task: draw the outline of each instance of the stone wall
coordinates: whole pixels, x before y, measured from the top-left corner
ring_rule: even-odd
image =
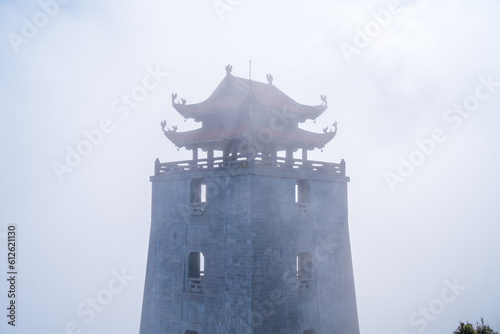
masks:
[[[359,334],[347,219],[347,177],[335,173],[315,171],[248,168],[162,173],[151,178],[153,185],[152,222],[140,334],[184,333],[188,330],[196,331],[200,334],[229,333],[259,333],[300,334],[312,329],[319,333]],[[187,277],[187,262],[190,252],[202,252],[205,260],[205,271],[202,283],[202,293],[190,293]],[[202,215],[192,215],[190,202],[191,180],[204,179],[207,190],[207,198]],[[295,203],[295,186],[298,179],[308,181],[310,189],[310,203]],[[296,260],[299,253],[309,253],[305,279],[297,279]]]

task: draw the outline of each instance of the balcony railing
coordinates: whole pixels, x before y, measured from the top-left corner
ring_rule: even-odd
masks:
[[[189,292],[194,293],[200,294],[203,293],[203,277],[198,277],[200,278],[188,278],[188,284]]]
[[[206,202],[192,202],[191,205],[191,214],[194,216],[203,216],[206,208],[207,204]]]
[[[277,168],[294,170],[293,169],[335,173],[345,177],[345,163],[343,159],[340,163],[334,163],[297,159],[287,159],[283,157],[274,157],[258,155],[257,156],[243,155],[239,155],[235,157],[221,157],[206,159],[190,160],[162,163],[157,159],[155,162],[155,175],[159,175],[163,173],[183,171],[188,171],[211,170],[227,168],[233,169],[254,167],[259,168],[273,169]]]
[[[305,216],[309,215],[309,207],[310,207],[309,203],[305,203],[299,202],[297,204],[297,214],[300,216]]]
[[[298,292],[301,293],[307,293],[311,291],[311,286],[312,280],[309,278],[299,278],[299,285]]]

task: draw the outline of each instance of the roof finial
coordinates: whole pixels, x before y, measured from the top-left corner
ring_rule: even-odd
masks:
[[[325,95],[320,95],[320,97],[322,101],[321,107],[322,106],[328,107],[327,106],[327,99]]]
[[[232,65],[228,64],[225,68],[226,72],[227,75],[231,74],[232,69]]]
[[[268,83],[272,85],[273,81],[273,76],[271,74],[267,74],[267,79]]]

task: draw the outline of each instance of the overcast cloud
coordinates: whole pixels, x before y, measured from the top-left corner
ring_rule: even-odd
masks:
[[[274,76],[274,84],[301,104],[321,104],[320,93],[328,96],[329,107],[316,123],[308,122],[301,127],[320,132],[323,127],[338,121],[338,135],[324,149],[309,153],[311,159],[337,162],[345,158],[349,177],[349,220],[361,334],[452,333],[460,320],[475,322],[483,315],[500,332],[500,202],[499,114],[500,100],[500,2],[496,0],[386,1],[263,1],[208,0],[188,1],[60,1],[56,9],[50,2],[0,0],[0,150],[1,158],[0,239],[1,273],[6,275],[6,227],[15,223],[18,231],[18,304],[16,329],[9,327],[5,316],[7,281],[0,279],[1,333],[60,333],[73,323],[85,333],[138,333],[149,236],[151,192],[150,177],[155,159],[170,161],[189,159],[189,151],[177,150],[162,134],[159,121],[165,120],[183,131],[200,125],[191,121],[184,122],[171,106],[171,94],[175,92],[192,104],[206,99],[224,77],[226,64],[232,64],[234,76],[248,77],[248,60],[252,59],[252,79],[265,82],[267,72]],[[94,129],[103,133],[88,150],[88,155],[68,165],[67,157]],[[111,301],[92,315],[88,302],[104,290],[111,291]],[[124,102],[123,94],[132,94],[140,86],[147,93],[140,101]],[[373,13],[387,12],[378,24]],[[430,307],[430,317],[421,314]]]

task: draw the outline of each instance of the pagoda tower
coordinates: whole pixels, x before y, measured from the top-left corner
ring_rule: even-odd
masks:
[[[152,218],[140,334],[242,334],[246,333],[309,334],[359,334],[358,321],[348,227],[347,186],[349,179],[346,175],[344,161],[333,163],[308,160],[307,151],[323,147],[336,135],[336,125],[324,128],[323,133],[313,133],[300,128],[299,123],[318,118],[327,108],[326,96],[321,96],[321,105],[309,106],[297,103],[273,85],[273,77],[267,74],[267,84],[234,76],[228,64],[225,77],[208,99],[192,105],[172,94],[173,107],[185,118],[201,122],[201,128],[183,133],[162,121],[162,128],[167,138],[178,147],[192,150],[192,160],[162,163],[157,158],[152,183]],[[300,160],[293,157],[298,149],[302,152]],[[206,158],[199,158],[200,150],[206,153]]]

